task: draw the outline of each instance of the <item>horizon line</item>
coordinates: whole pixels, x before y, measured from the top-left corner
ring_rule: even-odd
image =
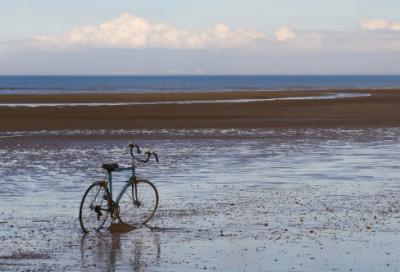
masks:
[[[191,73],[183,74],[131,74],[126,74],[0,74],[0,77],[13,76],[17,77],[20,76],[78,76],[111,76],[109,77],[116,76],[150,76],[148,77],[155,76],[400,76],[400,74],[384,74],[380,73],[374,74],[244,74],[246,73],[240,74],[189,74]]]

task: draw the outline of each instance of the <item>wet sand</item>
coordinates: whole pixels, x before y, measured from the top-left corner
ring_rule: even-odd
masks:
[[[103,103],[126,102],[189,101],[223,100],[234,99],[255,99],[316,96],[328,93],[355,93],[368,94],[372,96],[334,99],[293,100],[279,101],[261,101],[241,103],[226,103],[138,105],[108,106],[79,106],[39,107],[35,108],[21,107],[0,107],[0,131],[54,130],[67,129],[115,129],[204,128],[264,128],[281,126],[276,120],[282,120],[282,126],[294,125],[300,127],[308,126],[333,125],[377,125],[400,126],[400,90],[352,90],[330,91],[266,91],[199,93],[136,94],[89,94],[19,95],[0,95],[0,103]]]
[[[399,185],[400,129],[395,127],[333,128],[310,128],[154,130],[50,131],[0,134],[0,170],[2,174],[0,197],[2,204],[0,212],[0,271],[62,271],[190,271],[195,269],[218,271],[395,271],[400,265],[399,249],[400,221]],[[136,137],[142,147],[155,146],[161,162],[141,166],[138,170],[139,177],[151,180],[157,187],[160,195],[159,210],[147,226],[137,226],[124,233],[125,226],[114,225],[108,220],[101,232],[84,235],[79,226],[78,211],[81,198],[85,190],[92,182],[103,178],[102,163],[117,162],[126,166],[129,162],[127,143]],[[114,176],[114,189],[116,194],[126,177],[121,173]]]
[[[400,238],[400,185],[400,90],[342,90],[343,93],[368,93],[370,97],[332,99],[252,102],[235,104],[158,105],[15,108],[0,107],[0,170],[2,174],[0,196],[0,271],[9,271],[191,271],[196,270],[231,271],[395,271],[400,265]],[[109,219],[101,232],[84,235],[79,225],[78,210],[83,193],[93,181],[101,180],[105,174],[100,166],[104,163],[117,162],[123,165],[129,162],[127,143],[135,138],[142,147],[155,146],[161,163],[140,166],[138,176],[151,180],[157,186],[160,196],[159,210],[147,226],[130,227],[112,224]],[[117,95],[105,94],[0,96],[0,103],[38,103],[202,100],[207,99],[252,99],[257,97],[310,96],[319,95],[314,92],[242,92],[209,94]],[[116,194],[126,177],[122,175],[114,178]]]

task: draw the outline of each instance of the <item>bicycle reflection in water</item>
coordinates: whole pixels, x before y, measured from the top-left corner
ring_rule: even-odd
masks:
[[[119,271],[122,269],[132,271],[141,271],[149,266],[156,267],[160,266],[159,261],[160,263],[161,248],[158,234],[149,226],[145,225],[130,232],[100,232],[102,233],[95,232],[83,235],[81,241],[81,267],[90,270],[94,270],[99,269],[109,271]]]

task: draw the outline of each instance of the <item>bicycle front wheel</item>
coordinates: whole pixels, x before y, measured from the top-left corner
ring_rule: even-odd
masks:
[[[81,227],[84,232],[97,231],[101,229],[105,222],[107,218],[108,214],[108,210],[110,206],[110,196],[108,188],[104,187],[104,183],[95,183],[90,186],[84,195],[81,203],[79,215],[80,223]]]
[[[123,223],[134,225],[141,224],[146,224],[153,216],[157,210],[159,198],[157,189],[150,181],[144,180],[139,180],[135,183],[132,183],[126,190],[118,204],[120,207],[119,220]]]

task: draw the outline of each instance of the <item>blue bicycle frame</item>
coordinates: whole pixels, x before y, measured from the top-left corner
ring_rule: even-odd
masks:
[[[110,200],[111,202],[113,198],[112,195],[112,172],[116,172],[123,171],[132,170],[132,175],[128,181],[126,181],[127,184],[125,185],[119,195],[118,199],[116,199],[115,203],[118,204],[126,190],[131,184],[134,179],[136,178],[135,173],[135,167],[130,167],[126,168],[117,168],[112,171],[107,172],[107,173],[104,179],[105,181],[107,178],[106,189],[108,186],[110,195]],[[109,212],[111,207],[108,207],[108,209],[100,208],[100,210],[103,210]],[[106,192],[105,190],[104,193],[100,206],[102,205],[102,201],[104,200],[104,196]]]
[[[139,147],[139,146],[135,145],[134,146],[132,141],[129,146],[131,147],[130,151],[132,159],[132,167],[124,168],[114,168],[110,171],[108,171],[103,181],[107,180],[107,182],[105,188],[109,187],[110,199],[111,203],[112,201],[112,172],[114,171],[118,172],[119,171],[123,171],[132,170],[132,175],[125,186],[125,187],[122,188],[118,197],[114,203],[118,204],[126,190],[132,183],[136,178],[135,171],[134,161],[135,157],[133,153],[133,150],[135,146],[137,149],[138,154],[141,154]],[[136,158],[138,160],[142,163],[147,163],[149,160],[151,155],[155,155],[156,160],[158,163],[158,157],[156,153],[155,152],[151,153],[149,148],[149,150],[144,154],[148,155],[147,159],[145,160],[138,159]],[[109,212],[111,211],[111,206],[106,209],[102,208],[99,209]],[[137,195],[135,196],[132,191],[132,197],[137,199]],[[100,205],[101,206],[104,199],[105,191]],[[135,188],[136,194],[137,194],[137,189],[135,184]],[[133,190],[134,186],[132,189]]]

